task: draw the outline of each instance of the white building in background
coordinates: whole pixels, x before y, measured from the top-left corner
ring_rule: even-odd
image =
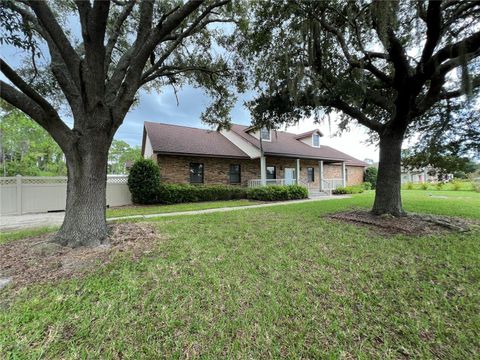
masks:
[[[402,168],[401,179],[402,184],[411,182],[412,183],[435,183],[441,181],[449,181],[453,179],[453,174],[449,174],[445,175],[441,179],[439,172],[435,168],[431,167],[427,167],[415,169]]]

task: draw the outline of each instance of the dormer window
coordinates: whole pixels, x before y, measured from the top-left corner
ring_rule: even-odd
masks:
[[[312,146],[315,147],[320,147],[320,135],[318,133],[314,133],[312,136]]]
[[[267,141],[271,141],[271,133],[269,129],[265,128],[261,128],[260,132],[260,136],[261,140]]]

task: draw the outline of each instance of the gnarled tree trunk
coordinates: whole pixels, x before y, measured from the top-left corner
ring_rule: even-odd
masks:
[[[384,134],[380,135],[380,157],[375,198],[374,204],[372,210],[373,213],[378,215],[385,214],[389,214],[395,216],[403,216],[405,213],[402,207],[401,194],[401,148],[403,140],[403,133],[399,134]]]
[[[68,175],[66,208],[64,221],[59,231],[54,238],[55,242],[65,246],[75,247],[82,246],[97,246],[103,243],[107,236],[106,213],[106,188],[108,152],[111,141],[110,137],[104,134],[99,130],[92,130],[81,137],[77,143],[66,154]]]

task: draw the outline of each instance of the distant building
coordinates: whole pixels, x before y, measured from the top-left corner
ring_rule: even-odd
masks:
[[[441,181],[449,181],[453,178],[453,174],[449,174],[443,175],[436,169],[432,167],[428,167],[411,169],[402,167],[401,180],[402,184],[411,182],[412,183],[435,183]]]

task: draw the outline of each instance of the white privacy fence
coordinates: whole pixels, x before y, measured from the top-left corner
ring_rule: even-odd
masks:
[[[54,211],[60,211],[65,209],[66,197],[67,177],[37,177],[17,176],[15,177],[0,177],[0,215],[8,215],[30,213]],[[127,183],[128,176],[124,175],[108,175],[107,180],[106,198],[108,206],[119,206],[131,204],[131,195]]]

